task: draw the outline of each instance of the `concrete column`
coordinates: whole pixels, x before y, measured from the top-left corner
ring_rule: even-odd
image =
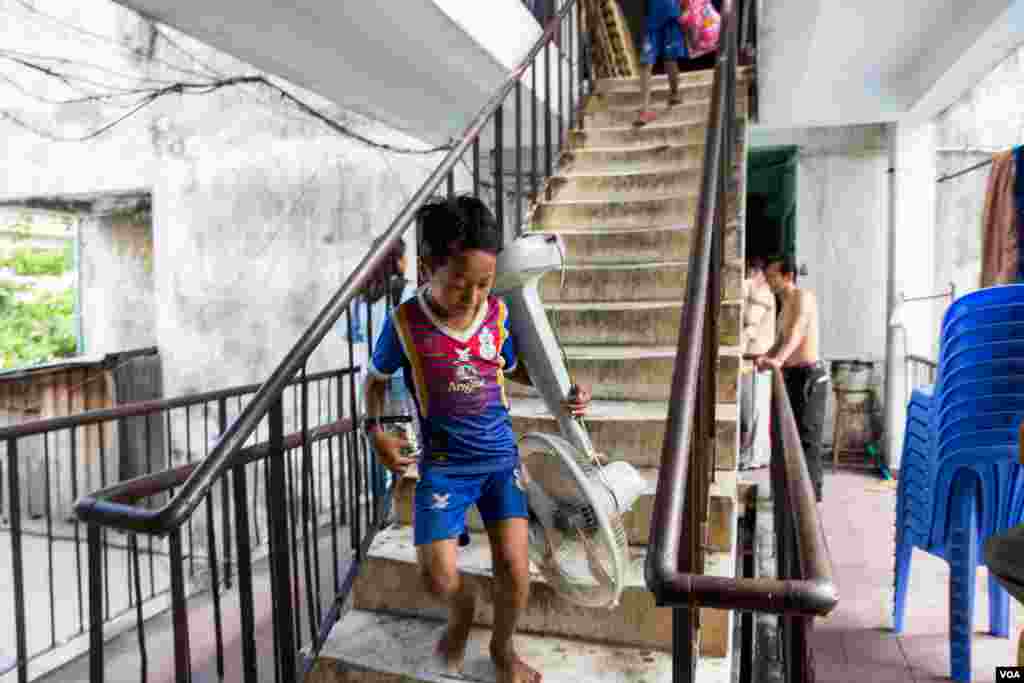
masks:
[[[890,467],[898,470],[902,451],[908,389],[905,368],[905,354],[929,355],[939,329],[933,307],[924,302],[900,303],[904,295],[909,298],[932,294],[936,288],[934,281],[934,254],[936,195],[935,124],[929,122],[918,124],[897,123],[888,125],[888,137],[890,168],[888,227],[886,370],[886,452]]]

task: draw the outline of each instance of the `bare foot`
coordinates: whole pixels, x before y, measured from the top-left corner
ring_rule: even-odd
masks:
[[[462,672],[467,644],[472,626],[475,607],[475,601],[459,607],[453,606],[450,610],[448,625],[441,637],[436,647],[436,654],[443,664],[446,672],[454,674]]]
[[[496,683],[539,683],[542,679],[541,673],[533,669],[517,656],[510,644],[503,653],[496,651],[492,648],[491,656],[496,668]]]

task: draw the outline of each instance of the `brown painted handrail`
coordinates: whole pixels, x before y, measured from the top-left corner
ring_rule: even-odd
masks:
[[[384,259],[413,222],[416,212],[430,197],[478,136],[540,52],[550,43],[565,16],[576,6],[576,0],[566,0],[559,12],[550,20],[541,36],[467,126],[462,136],[367,253],[342,285],[288,352],[240,415],[219,438],[216,445],[169,502],[159,509],[153,510],[114,503],[105,489],[80,498],[73,508],[81,521],[130,532],[164,535],[183,525],[215,483],[234,463],[234,458],[274,403],[279,400],[285,386],[291,381]]]
[[[689,461],[689,451],[697,408],[698,393],[711,261],[713,232],[719,200],[719,179],[722,168],[728,126],[734,126],[731,113],[736,98],[735,77],[737,54],[735,0],[722,0],[722,40],[715,71],[705,145],[703,173],[697,213],[695,242],[691,253],[670,396],[667,422],[651,526],[651,540],[645,566],[645,579],[659,606],[741,609],[791,615],[827,615],[838,602],[831,563],[793,415],[779,370],[774,372],[773,391],[783,448],[781,455],[785,490],[774,494],[787,496],[796,527],[796,542],[802,579],[750,579],[708,576],[680,570]]]

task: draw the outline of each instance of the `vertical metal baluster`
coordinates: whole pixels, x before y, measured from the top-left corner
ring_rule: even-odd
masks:
[[[552,157],[551,100],[550,63],[550,42],[544,46],[544,134],[545,157],[544,177],[549,178],[552,173],[553,162]]]
[[[696,665],[693,638],[694,632],[693,615],[690,609],[686,607],[674,607],[672,611],[672,683],[693,683]]]
[[[257,683],[258,679],[255,637],[254,599],[252,580],[252,571],[246,470],[244,465],[237,465],[232,469],[237,557],[237,572],[240,610],[241,615],[240,623],[242,646],[242,667],[245,683]]]
[[[584,29],[584,14],[585,10],[581,5],[577,4],[576,11],[576,33],[577,37],[576,46],[576,51],[577,67],[576,72],[578,101],[582,103],[584,92],[584,43],[585,30]],[[581,115],[581,128],[583,119]]]
[[[530,68],[531,74],[531,192],[534,202],[537,202],[538,184],[539,149],[538,146],[538,122],[537,118],[538,114],[537,75],[537,60],[535,56]]]
[[[301,497],[298,490],[298,475],[295,471],[294,452],[286,448],[283,452],[286,476],[287,504],[289,528],[289,544],[292,561],[292,573],[294,614],[296,647],[302,649],[301,603],[301,570],[299,558],[299,536],[297,529],[301,522]],[[298,394],[292,384],[293,410],[292,428],[295,432],[294,422],[298,419],[297,406]],[[282,418],[282,438],[285,433],[284,424]],[[271,489],[268,486],[268,496]]]
[[[473,139],[473,196],[479,198],[480,193],[480,148],[479,135]]]
[[[563,81],[564,71],[562,46],[562,42],[559,38],[556,45],[557,82],[556,86],[557,94],[557,134],[558,150],[561,150],[564,142],[563,89]],[[558,34],[560,39],[563,25],[560,19],[557,36]]]
[[[296,650],[292,609],[294,604],[290,598],[291,585],[290,574],[289,541],[287,510],[282,506],[268,503],[268,530],[272,538],[271,562],[275,568],[273,579],[275,638],[280,644],[280,670],[284,675],[285,680],[293,680],[296,670],[295,654]],[[271,405],[268,415],[269,421],[269,442],[270,448],[269,463],[271,491],[284,491],[286,486],[285,458],[283,429],[284,425],[282,400],[279,396]]]
[[[49,437],[51,433],[45,432],[42,435],[44,450],[44,464],[45,470],[44,475],[45,495],[48,568],[49,604],[50,612],[51,638],[51,647],[56,646],[55,608],[54,581],[53,534],[52,513]]]
[[[317,580],[315,598],[313,591],[314,587],[313,570],[311,559],[312,554],[310,528],[313,527],[312,542],[316,542],[314,520],[312,516],[311,501],[313,480],[312,467],[312,453],[308,428],[308,388],[307,369],[305,364],[301,370],[301,397],[302,469],[302,498],[303,520],[302,518],[305,570],[305,580],[307,607],[311,641],[315,643],[318,630],[319,619],[316,615],[319,607],[319,586]]]
[[[503,242],[505,238],[504,206],[505,200],[503,170],[504,153],[503,136],[504,130],[503,104],[499,104],[494,114],[495,149],[494,153],[495,161],[494,168],[495,190],[495,220],[501,231]]]
[[[213,602],[215,633],[216,663],[219,680],[224,681],[224,656],[222,622],[220,596],[220,585],[216,546],[215,525],[211,522],[214,518],[213,495],[209,493],[206,497],[206,512],[209,523],[207,523],[207,536],[208,552],[210,559],[211,583],[211,590]],[[227,501],[222,499],[222,505],[227,506]]]
[[[101,527],[96,524],[88,524],[87,528],[89,589],[90,632],[89,643],[90,683],[103,683],[105,677],[104,672],[103,603],[103,581],[102,542]],[[27,676],[18,683],[25,683]]]
[[[184,583],[184,562],[182,550],[182,533],[180,528],[176,528],[168,536],[170,552],[170,572],[172,603],[172,615],[174,642],[175,676],[177,683],[191,683],[191,664],[188,619],[188,614]]]
[[[110,582],[109,557],[109,536],[108,531],[104,528],[102,533],[103,551],[104,575],[104,595],[106,614],[106,618],[110,619],[110,609],[111,605],[109,580]],[[106,475],[106,448],[104,436],[104,422],[96,425],[98,438],[101,487],[105,488],[107,486]]]
[[[576,124],[576,92],[574,87],[575,83],[575,70],[578,69],[578,64],[574,64],[574,22],[576,6],[569,11],[567,18],[568,26],[568,45],[566,61],[568,65],[568,80],[567,84],[568,90],[569,121],[568,124],[571,131]]]
[[[22,544],[21,510],[18,451],[17,439],[11,438],[7,440],[9,505],[12,571],[14,597],[15,635],[18,676],[18,683],[28,683],[28,660],[26,624],[26,609]]]
[[[352,532],[352,548],[357,550],[357,560],[358,558],[358,547],[361,539],[360,530],[360,512],[359,508],[360,494],[358,486],[358,474],[361,468],[359,466],[362,453],[361,431],[354,431],[352,443],[353,448],[350,457],[349,477],[352,483],[351,496],[351,504],[352,516],[349,521]],[[354,424],[359,424],[359,406],[356,391],[356,384],[355,375],[349,375],[350,403]],[[352,360],[352,347],[350,342],[350,365]]]
[[[129,537],[129,554],[132,559],[132,573],[134,589],[136,596],[136,626],[138,641],[140,661],[140,683],[146,683],[148,679],[148,656],[145,638],[145,625],[142,606],[142,586],[137,535],[132,533]]]
[[[195,548],[193,540],[193,514],[188,516],[187,529],[188,547],[189,577],[194,576],[194,564]],[[185,405],[185,415],[186,431],[185,435],[186,447],[186,463],[191,463],[192,459],[191,438],[191,430],[190,405]]]
[[[152,415],[148,414],[145,417],[144,439],[146,456],[146,474],[153,474],[151,421]],[[147,535],[148,553],[148,558],[150,585],[149,598],[155,597],[155,573],[154,554],[153,535]],[[152,507],[152,497],[147,500],[147,507]]]
[[[334,436],[326,438],[328,473],[328,491],[330,502],[331,529],[332,565],[334,569],[334,592],[338,593],[340,586],[338,543],[337,498],[335,488],[337,484],[335,476],[334,459]],[[328,382],[328,413],[332,414],[330,410],[331,394],[330,382]],[[340,384],[340,376],[335,379]],[[340,420],[340,410],[337,418]]]
[[[222,535],[224,547],[224,586],[226,590],[230,590],[232,585],[231,542],[231,507],[228,503],[230,496],[228,477],[226,476],[221,479],[221,498],[223,502],[221,507],[222,521]],[[218,441],[227,428],[227,403],[226,398],[222,397],[218,401]]]
[[[339,454],[339,495],[341,496],[340,525],[350,525],[351,518],[350,513],[351,497],[345,493],[350,477],[345,455],[342,454],[342,447],[344,442],[346,456],[359,429],[357,429],[344,437],[339,436],[338,442]],[[352,320],[352,306],[350,302],[346,315],[348,331],[347,340],[347,351],[348,367],[355,372],[355,361],[353,335],[354,331]],[[343,414],[345,401],[344,392],[344,386],[340,376],[336,386],[336,399],[339,415]],[[359,427],[358,410],[354,400],[349,407],[353,426]],[[349,383],[353,382],[354,373],[346,376]],[[349,530],[351,535],[351,525]]]
[[[448,172],[447,179],[447,195],[450,199],[455,196],[455,181],[454,170]]]
[[[522,188],[522,85],[520,76],[517,80],[515,86],[515,159],[516,194],[514,224],[515,236],[519,236],[523,233]]]
[[[78,602],[79,634],[85,631],[85,623],[84,607],[85,603],[82,578],[81,541],[79,520],[76,515],[74,523],[76,583]],[[76,428],[72,426],[69,430],[69,448],[71,456],[71,491],[73,500],[78,500],[78,460]]]

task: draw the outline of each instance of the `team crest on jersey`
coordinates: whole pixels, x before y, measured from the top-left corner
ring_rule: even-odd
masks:
[[[456,350],[457,356],[452,379],[449,383],[448,391],[453,393],[474,394],[484,386],[484,381],[470,359],[470,348],[464,348]]]
[[[479,333],[477,337],[479,346],[479,353],[482,358],[489,361],[494,359],[497,354],[497,350],[493,334],[489,328],[485,326]]]

